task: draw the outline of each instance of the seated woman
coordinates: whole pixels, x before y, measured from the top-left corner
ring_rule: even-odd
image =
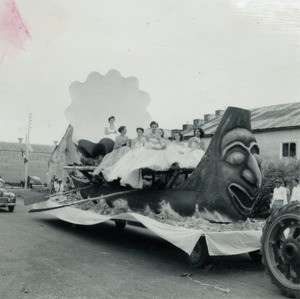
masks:
[[[184,152],[183,150],[185,147],[185,143],[181,142],[183,141],[183,136],[179,131],[175,131],[174,134],[172,142],[172,147],[176,149],[180,152],[182,153]]]
[[[202,149],[204,151],[206,150],[205,146],[205,142],[200,138],[203,138],[204,134],[204,132],[202,128],[195,128],[194,131],[194,137],[190,138],[188,141],[188,147],[195,149]]]
[[[163,132],[162,129],[159,129],[160,130],[158,134],[158,122],[152,121],[150,124],[150,132],[147,133],[145,137],[146,139],[146,148],[151,149],[156,149],[161,150],[166,148],[166,146],[162,141]]]
[[[164,137],[164,130],[160,128],[158,128],[156,132],[157,137],[160,145],[161,145],[161,147],[157,149],[165,149],[169,146],[171,145],[171,141],[168,139]]]
[[[179,131],[175,131],[174,134],[173,138],[172,143],[180,146],[182,145],[183,137],[183,136]]]
[[[113,140],[114,142],[115,140],[117,135],[117,131],[115,127],[115,118],[116,117],[112,116],[108,118],[109,125],[105,127],[105,136],[106,134],[108,139],[109,138]]]
[[[184,143],[182,134],[178,131],[175,131],[170,145],[167,150],[169,155],[171,156],[172,155],[173,156],[172,159],[177,162],[179,167],[184,167],[181,165],[186,165],[185,160],[188,156],[187,152],[189,152],[189,150],[187,147],[187,143]]]
[[[199,163],[205,152],[205,142],[201,139],[204,135],[204,131],[200,128],[195,128],[194,131],[194,137],[193,137],[188,140],[188,147],[183,156],[179,164],[180,167],[185,168],[196,168]]]
[[[105,179],[110,182],[122,177],[127,173],[130,166],[135,159],[139,150],[145,146],[146,142],[146,140],[144,136],[144,129],[139,127],[136,130],[137,133],[137,137],[132,140],[131,143],[131,151],[129,151],[110,168],[105,171],[102,172]]]
[[[145,146],[146,140],[144,136],[144,129],[139,127],[136,129],[137,135],[137,137],[132,140],[131,145],[131,149],[133,149],[140,148]]]
[[[101,171],[103,174],[103,176],[105,172],[109,172],[111,167],[123,156],[128,152],[130,151],[129,144],[129,140],[127,136],[126,135],[127,131],[126,126],[120,126],[118,130],[120,134],[116,138],[114,146],[113,151],[105,156],[104,157],[101,162],[98,166],[93,172],[93,175],[99,175]]]

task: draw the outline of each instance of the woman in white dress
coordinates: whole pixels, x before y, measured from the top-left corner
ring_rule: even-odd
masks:
[[[187,152],[188,148],[187,149],[187,144],[183,142],[183,138],[182,134],[178,131],[176,131],[173,136],[173,140],[171,141],[171,145],[167,148],[168,154],[173,157],[170,159],[176,160],[176,161],[179,165],[180,166],[185,158],[185,153]]]
[[[204,134],[204,133],[203,129],[199,128],[195,128],[194,131],[194,137],[190,138],[188,141],[188,147],[192,148],[196,148],[201,149],[204,151],[205,151],[205,142],[200,138],[203,138]]]
[[[109,125],[105,127],[105,132],[104,132],[107,138],[109,138],[113,140],[114,142],[117,135],[117,131],[115,127],[115,118],[116,117],[112,116],[108,118]]]
[[[175,131],[174,134],[172,142],[172,147],[176,150],[181,154],[185,153],[186,145],[183,141],[183,136],[179,131]]]
[[[136,129],[137,133],[137,137],[131,141],[131,150],[129,151],[120,159],[108,170],[104,172],[103,173],[105,179],[110,182],[119,179],[117,178],[121,178],[126,175],[130,168],[132,163],[136,158],[139,154],[140,149],[144,147],[146,143],[146,140],[144,136],[144,129],[140,127]]]
[[[120,135],[117,136],[114,144],[113,151],[105,156],[104,157],[101,162],[93,172],[93,175],[98,175],[101,171],[104,177],[110,172],[112,167],[116,164],[116,162],[128,152],[130,151],[129,144],[129,140],[127,136],[126,137],[127,130],[125,126],[121,126],[118,130],[120,134]]]
[[[204,131],[200,128],[195,128],[194,131],[194,137],[190,138],[188,141],[188,147],[184,154],[182,159],[179,164],[180,167],[185,168],[196,168],[199,163],[205,152],[205,142],[201,139],[204,135]]]
[[[139,126],[136,130],[137,134],[137,137],[132,140],[131,145],[131,149],[141,148],[145,146],[146,140],[144,136],[144,129],[140,127]]]
[[[174,134],[172,142],[172,144],[180,146],[182,146],[183,136],[179,131],[175,131]]]

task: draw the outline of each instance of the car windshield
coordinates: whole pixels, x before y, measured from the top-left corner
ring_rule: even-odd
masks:
[[[5,188],[5,185],[3,181],[0,181],[0,188]]]

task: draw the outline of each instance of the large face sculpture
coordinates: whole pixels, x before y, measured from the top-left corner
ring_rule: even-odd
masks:
[[[260,187],[262,179],[261,170],[261,159],[259,155],[259,149],[255,139],[251,132],[245,129],[237,128],[226,133],[222,139],[220,148],[221,154],[221,169],[223,176],[226,180],[227,189],[232,203],[241,215],[249,215],[254,205],[255,194],[258,188]]]
[[[216,213],[223,215],[225,219],[234,221],[239,220],[245,220],[249,215],[255,203],[255,195],[261,183],[262,178],[261,169],[261,161],[259,155],[259,149],[255,139],[251,132],[251,118],[250,111],[233,107],[229,107],[226,111],[203,158],[195,170],[192,174],[181,187],[184,190],[189,190],[191,194],[194,193],[197,198],[198,207],[200,212],[206,212],[210,215],[209,219],[215,220],[210,216]]]

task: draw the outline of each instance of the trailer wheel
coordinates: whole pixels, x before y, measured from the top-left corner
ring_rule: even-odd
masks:
[[[125,220],[115,220],[115,222],[116,228],[120,229],[124,229],[126,227],[127,221]]]
[[[198,268],[205,265],[208,261],[209,256],[206,242],[204,236],[202,236],[198,241],[195,246],[191,254],[191,255],[188,256],[188,261],[191,266],[195,268]]]
[[[284,206],[273,212],[269,217],[263,229],[263,233],[261,239],[261,245],[262,261],[274,284],[288,297],[296,297],[300,296],[300,202],[296,202]]]

